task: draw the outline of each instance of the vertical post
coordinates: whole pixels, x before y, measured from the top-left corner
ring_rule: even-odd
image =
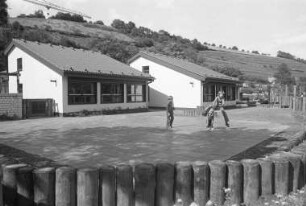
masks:
[[[304,114],[305,116],[306,108],[306,97],[303,97],[302,100],[302,111]],[[306,95],[305,93],[304,95]]]
[[[297,89],[296,85],[294,85],[293,98],[293,111],[296,111],[296,106],[297,98],[296,93],[297,95],[296,91],[297,93]]]
[[[258,159],[260,165],[261,171],[261,195],[265,197],[273,194],[273,165],[271,160],[266,158],[262,158]]]
[[[12,165],[4,165],[2,169],[3,171],[3,178],[2,182],[3,188],[3,200],[4,206],[15,206],[17,202],[17,170],[22,167],[27,166],[23,164],[14,164]]]
[[[56,194],[56,206],[76,206],[76,170],[72,168],[68,167],[61,167],[56,170],[56,178],[55,182]]]
[[[43,168],[34,170],[33,174],[34,182],[34,201],[35,205],[54,206],[55,204],[55,169],[50,167],[46,167],[48,168]]]
[[[271,157],[274,159],[272,159],[274,163],[275,167],[275,181],[274,179],[275,185],[275,193],[278,194],[283,195],[287,195],[289,190],[288,188],[289,182],[289,165],[288,160],[285,159],[281,157]]]
[[[156,191],[156,206],[162,206],[173,205],[173,198],[174,178],[174,167],[172,164],[166,163],[159,163],[156,165],[157,171],[156,170],[157,174],[156,182],[157,180]]]
[[[156,183],[155,178],[156,180],[155,171],[155,166],[151,164],[143,163],[139,163],[141,164],[136,165],[134,174],[135,180],[135,206],[155,206],[155,189]]]
[[[124,103],[127,103],[127,85],[125,82],[124,87]]]
[[[114,166],[110,166],[106,165],[102,167],[101,166],[100,173],[100,202],[103,203],[99,205],[114,206],[116,206],[116,201],[115,197],[116,193],[115,194],[116,188],[116,171]]]
[[[98,169],[94,168],[85,168],[83,169],[79,169],[77,172],[77,205],[80,206],[98,206],[98,191],[99,187],[98,186],[99,178],[99,174]]]
[[[285,96],[288,97],[288,85],[285,85]]]
[[[101,104],[101,83],[99,80],[97,83],[97,92],[96,90],[97,94],[97,103],[98,105]]]
[[[242,182],[243,178],[242,164],[239,162],[231,160],[230,160],[226,162],[228,169],[228,187],[230,190],[230,205],[240,205],[242,201],[243,198],[242,197],[243,189],[242,191],[243,180]]]
[[[299,188],[300,190],[299,185],[301,166],[301,161],[298,155],[297,155],[293,153],[288,152],[284,153],[284,158],[288,159],[289,163],[289,192],[294,191],[292,192],[296,192]]]
[[[125,165],[123,164],[118,166],[116,171],[116,175],[117,183],[116,181],[117,187],[117,206],[132,206],[133,202],[133,176],[132,167],[129,165]]]
[[[209,199],[209,177],[210,179],[209,172],[209,167],[207,162],[203,162],[199,161],[193,163],[193,173],[194,181],[193,183],[194,187],[193,191],[194,197],[194,202],[199,206],[205,206],[205,205]]]
[[[253,202],[258,200],[259,196],[259,171],[259,165],[258,161],[251,159],[244,159],[246,160],[242,160],[242,162],[244,170],[244,191],[243,195],[244,199],[244,203],[246,203],[246,205],[252,204]]]
[[[34,205],[34,201],[33,180],[33,176],[32,171],[33,173],[33,168],[29,166],[25,167],[22,167],[18,169],[17,174],[17,206],[32,206]]]
[[[224,202],[225,196],[224,189],[226,181],[226,166],[224,162],[220,160],[214,160],[209,162],[210,172],[211,170],[210,181],[210,199],[213,203],[222,205]]]
[[[183,204],[183,206],[188,206],[191,204],[192,200],[192,188],[191,190],[192,182],[192,168],[189,162],[177,162],[175,166],[176,171],[175,186],[175,198],[176,202],[180,199],[182,200]]]

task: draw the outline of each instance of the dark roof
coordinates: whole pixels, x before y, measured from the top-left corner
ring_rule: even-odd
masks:
[[[129,64],[141,57],[147,59],[156,63],[172,69],[176,71],[184,74],[193,78],[203,81],[207,79],[222,80],[224,80],[232,82],[239,82],[238,78],[230,77],[228,76],[212,70],[208,68],[192,63],[186,60],[176,58],[167,56],[160,54],[145,52],[142,51],[137,54],[129,60]]]
[[[59,73],[63,75],[65,73],[70,74],[74,72],[78,74],[86,74],[91,73],[100,75],[115,76],[124,76],[136,78],[147,79],[154,79],[149,75],[141,72],[127,65],[109,57],[98,52],[86,50],[60,46],[42,43],[13,39],[12,41],[5,51],[5,54],[7,54],[15,47],[19,48],[44,64]]]

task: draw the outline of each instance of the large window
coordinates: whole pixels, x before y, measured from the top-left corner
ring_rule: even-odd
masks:
[[[101,102],[102,104],[113,103],[123,103],[124,101],[124,86],[123,84],[115,83],[101,83]]]
[[[224,97],[226,101],[232,101],[236,100],[236,87],[232,85],[228,85],[212,83],[208,83],[203,86],[203,101],[206,102],[210,102],[214,100],[216,96],[219,91],[223,91],[224,93]]]
[[[128,84],[127,87],[127,102],[145,102],[146,100],[146,85],[138,84]]]
[[[22,71],[23,69],[23,65],[22,58],[17,58],[17,71]]]
[[[69,80],[68,87],[68,104],[70,105],[89,104],[96,104],[97,102],[97,82],[93,82],[76,80]]]

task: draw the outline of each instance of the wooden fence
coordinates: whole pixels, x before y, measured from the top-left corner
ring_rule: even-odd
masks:
[[[301,112],[305,113],[306,111],[306,97],[302,97],[284,96],[276,96],[275,98],[274,96],[273,102],[269,104],[265,104],[261,105],[262,107],[275,108],[287,108],[292,109],[292,110],[297,112]]]
[[[243,202],[247,205],[255,205],[260,196],[267,196],[277,194],[285,195],[292,191],[296,191],[305,185],[306,175],[306,142],[302,142],[304,138],[304,134],[297,141],[298,146],[287,152],[283,151],[269,157],[252,160],[248,159],[237,161],[230,160],[226,161],[215,160],[208,162],[177,162],[176,164],[164,163],[151,164],[145,163],[134,165],[123,164],[115,166],[107,165],[100,168],[87,168],[75,169],[70,167],[48,168],[35,168],[22,164],[2,164],[2,184],[0,184],[0,205],[13,206],[98,206],[172,206],[176,203],[182,201],[182,205],[188,206],[193,202],[200,206],[204,206],[209,201],[222,205],[226,201],[232,204],[239,204]],[[230,194],[226,200],[226,190]]]

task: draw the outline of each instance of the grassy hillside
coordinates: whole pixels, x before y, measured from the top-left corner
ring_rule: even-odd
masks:
[[[306,77],[306,64],[288,59],[267,56],[224,49],[220,49],[216,47],[208,47],[196,40],[190,40],[180,36],[172,35],[165,31],[156,32],[144,27],[136,27],[134,23],[125,23],[119,20],[117,22],[117,27],[115,28],[108,26],[90,23],[82,23],[53,19],[21,18],[11,18],[10,22],[13,28],[13,37],[18,38],[22,38],[30,40],[63,45],[99,51],[116,59],[125,62],[140,50],[147,50],[189,60],[193,62],[216,70],[217,67],[233,68],[242,72],[245,77],[254,77],[267,80],[267,78],[273,76],[280,64],[285,63],[292,70],[292,74],[297,77]]]
[[[265,78],[268,76],[272,76],[276,72],[279,65],[283,63],[287,64],[289,68],[291,68],[293,75],[297,77],[306,76],[306,64],[298,62],[293,60],[275,57],[261,55],[255,54],[229,51],[221,51],[215,50],[217,51],[202,51],[201,53],[204,59],[204,64],[209,67],[220,66],[224,66],[233,67],[240,70],[245,74]]]

